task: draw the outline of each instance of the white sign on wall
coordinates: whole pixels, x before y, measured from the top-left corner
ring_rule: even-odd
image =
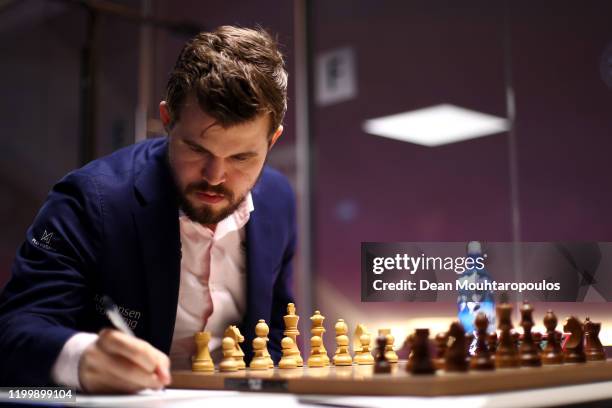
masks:
[[[349,47],[345,47],[319,54],[316,61],[316,101],[318,105],[325,106],[354,98],[357,94],[356,73],[356,68],[354,50]]]

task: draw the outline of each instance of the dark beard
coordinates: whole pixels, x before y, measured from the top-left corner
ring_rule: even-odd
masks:
[[[241,198],[235,201],[233,192],[229,191],[222,185],[212,186],[204,180],[188,185],[184,191],[180,191],[180,187],[170,164],[170,154],[169,149],[166,155],[166,161],[174,182],[178,195],[178,201],[180,208],[190,220],[197,222],[203,225],[212,225],[218,223],[232,214],[242,203],[245,199],[247,195],[259,181],[263,173],[265,166],[263,166],[254,183]],[[216,213],[212,211],[210,207],[206,205],[200,208],[194,207],[186,197],[193,191],[211,192],[223,195],[230,203],[227,207]]]
[[[182,210],[188,218],[195,222],[205,225],[210,225],[218,223],[233,213],[241,204],[245,200],[246,194],[236,201],[232,192],[226,189],[221,185],[213,186],[203,180],[202,181],[188,185],[184,192],[179,195],[180,205]],[[228,200],[230,204],[219,211],[213,211],[210,206],[205,204],[201,207],[194,207],[187,197],[195,191],[221,194]]]

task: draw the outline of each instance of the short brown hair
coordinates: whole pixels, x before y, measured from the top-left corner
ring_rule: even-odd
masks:
[[[278,48],[277,42],[262,28],[250,29],[231,26],[222,26],[211,32],[200,33],[185,45],[178,58],[167,84],[166,100],[170,114],[170,128],[178,121],[183,104],[188,94],[194,93],[202,110],[220,122],[222,126],[227,127],[250,121],[261,113],[270,113],[270,136],[281,124],[287,108],[287,73],[284,67],[284,59]]]

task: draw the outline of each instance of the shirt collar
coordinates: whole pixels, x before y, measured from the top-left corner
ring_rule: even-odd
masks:
[[[239,229],[245,226],[250,218],[250,213],[254,210],[254,206],[251,193],[249,192],[238,208],[236,210],[231,216],[235,218],[236,224]]]

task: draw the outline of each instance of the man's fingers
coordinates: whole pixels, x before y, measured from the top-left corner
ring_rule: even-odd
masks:
[[[126,383],[127,389],[142,389],[146,388],[157,389],[162,388],[163,384],[154,372],[145,371],[141,366],[137,365],[121,356],[103,354],[100,363],[108,372],[108,378],[119,381],[113,385],[119,385]]]
[[[163,384],[164,385],[168,385],[172,382],[171,378],[169,366],[165,367],[159,365],[156,369],[155,373]]]
[[[157,360],[156,356],[152,351],[153,348],[143,341],[115,330],[109,329],[105,329],[100,332],[98,341],[99,347],[107,353],[122,356],[132,361],[148,371],[153,372],[156,366]]]
[[[163,353],[144,341],[112,329],[106,329],[101,331],[98,343],[101,349],[108,353],[121,356],[129,360],[142,367],[145,371],[150,372],[159,371],[163,380],[169,380],[170,375],[169,370],[170,363],[168,357]]]
[[[134,392],[145,388],[158,389],[164,386],[156,373],[145,371],[141,366],[137,365],[121,356],[114,354],[109,354],[98,347],[94,347],[86,352],[79,368],[81,383],[85,390],[89,392],[109,392],[113,391],[128,392]]]
[[[105,354],[101,349],[94,344],[90,349],[87,349],[81,358],[79,366],[79,378],[82,389],[89,393],[131,392],[136,391],[130,382],[122,382],[109,373],[107,369],[108,363],[102,362]]]

